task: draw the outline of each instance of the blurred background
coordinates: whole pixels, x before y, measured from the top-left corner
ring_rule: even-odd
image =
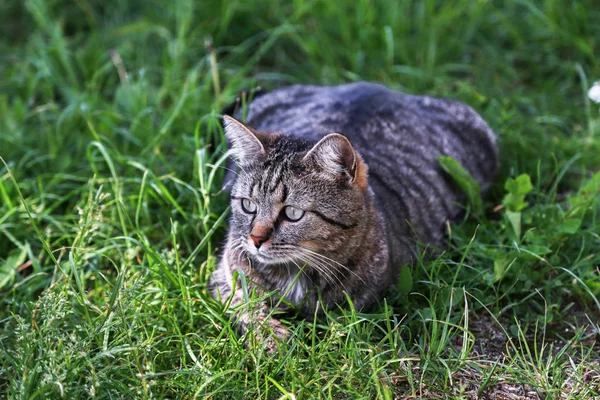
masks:
[[[228,389],[233,397],[274,397],[268,388],[274,378],[314,395],[314,382],[328,385],[331,397],[353,394],[374,398],[393,386],[391,377],[411,384],[406,393],[415,396],[417,386],[445,387],[457,371],[465,371],[463,351],[451,353],[451,334],[440,336],[431,319],[460,325],[469,311],[453,290],[466,290],[473,295],[472,309],[488,309],[506,323],[506,332],[519,336],[523,324],[563,322],[600,308],[599,262],[600,126],[599,107],[586,98],[588,89],[600,76],[600,9],[597,0],[330,1],[326,0],[198,1],[0,0],[0,158],[0,246],[0,355],[0,390],[15,398],[89,396],[169,397],[174,393],[186,393],[193,381],[203,394]],[[482,114],[501,139],[502,171],[482,213],[468,213],[468,222],[452,227],[449,249],[440,260],[418,265],[406,279],[395,315],[405,315],[385,340],[373,339],[390,320],[387,307],[356,332],[354,315],[331,318],[325,327],[293,326],[325,339],[311,347],[303,341],[284,365],[247,356],[219,306],[206,295],[206,279],[215,264],[226,224],[228,202],[221,190],[225,149],[220,123],[221,111],[237,101],[246,104],[258,86],[266,90],[297,83],[332,85],[359,80],[378,82],[404,92],[453,98],[463,101]],[[423,378],[414,387],[412,371],[378,358],[365,361],[358,353],[344,353],[345,346],[367,348],[369,354],[416,354],[426,367],[414,372]],[[546,393],[562,390],[562,380],[547,380]],[[543,381],[523,373],[516,380],[536,385]]]

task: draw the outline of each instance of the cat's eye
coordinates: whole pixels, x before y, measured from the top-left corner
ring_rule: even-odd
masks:
[[[257,207],[255,203],[249,199],[245,198],[241,200],[241,203],[243,211],[249,214],[253,214],[257,212]]]
[[[304,213],[304,211],[298,208],[291,206],[287,206],[284,210],[285,217],[290,221],[295,222],[299,220],[303,217]]]

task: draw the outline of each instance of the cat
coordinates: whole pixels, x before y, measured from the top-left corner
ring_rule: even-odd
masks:
[[[209,281],[213,295],[234,308],[245,302],[240,278],[234,281],[235,271],[242,271],[250,289],[264,295],[279,290],[279,299],[292,304],[305,314],[314,313],[319,306],[331,307],[345,304],[348,295],[357,310],[379,302],[397,279],[399,266],[412,263],[417,241],[438,249],[445,245],[444,223],[455,219],[461,212],[462,192],[443,171],[438,160],[439,155],[451,156],[461,163],[485,190],[493,180],[499,165],[496,135],[476,112],[460,102],[425,96],[406,95],[377,84],[360,82],[331,87],[299,85],[282,88],[256,98],[249,106],[246,124],[224,115],[224,128],[238,172],[232,185],[229,230],[223,254]],[[250,330],[273,352],[279,340],[289,337],[289,331],[276,318],[270,317],[272,301],[264,301],[252,310],[238,310],[235,316],[237,325],[243,332]]]

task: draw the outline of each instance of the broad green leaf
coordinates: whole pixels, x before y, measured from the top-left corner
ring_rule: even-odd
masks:
[[[529,193],[533,188],[530,178],[528,174],[523,174],[514,179],[508,179],[505,187],[509,192],[517,194],[525,195]]]
[[[397,289],[400,294],[404,294],[410,292],[412,289],[413,283],[411,270],[409,266],[404,265],[401,268],[399,277],[397,285]]]
[[[24,248],[19,251],[21,252],[11,254],[0,267],[0,289],[11,284],[13,279],[16,275],[16,271],[18,267],[24,263],[27,255],[26,249]]]
[[[581,225],[582,221],[580,218],[572,218],[566,220],[557,227],[558,231],[562,233],[571,234],[572,234],[576,233]]]
[[[514,212],[507,210],[506,215],[510,223],[517,238],[520,238],[521,232],[521,213],[519,212]]]
[[[435,312],[431,307],[429,307],[416,311],[420,314],[422,322],[423,321],[427,321],[435,318],[436,313]]]
[[[526,195],[533,189],[529,175],[523,174],[514,179],[508,178],[505,184],[505,188],[508,193],[503,199],[503,203],[508,211],[515,212],[520,211],[528,205],[524,200]]]
[[[450,156],[438,156],[438,161],[445,172],[449,174],[460,187],[467,197],[468,202],[471,206],[474,212],[479,212],[482,210],[483,206],[481,198],[481,190],[479,184],[459,162]]]
[[[502,258],[494,261],[494,282],[497,282],[503,279],[505,275],[508,264],[509,266],[509,262],[506,258]]]

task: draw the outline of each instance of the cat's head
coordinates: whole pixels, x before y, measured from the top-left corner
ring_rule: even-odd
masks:
[[[307,262],[316,270],[329,264],[322,259],[323,254],[335,255],[361,235],[360,227],[364,223],[367,204],[367,167],[346,137],[338,133],[332,133],[316,143],[309,143],[303,139],[279,133],[259,132],[226,115],[224,119],[225,133],[230,144],[232,155],[239,167],[231,194],[231,204],[230,237],[232,249],[238,253],[245,253],[256,268],[284,264],[301,266]]]

